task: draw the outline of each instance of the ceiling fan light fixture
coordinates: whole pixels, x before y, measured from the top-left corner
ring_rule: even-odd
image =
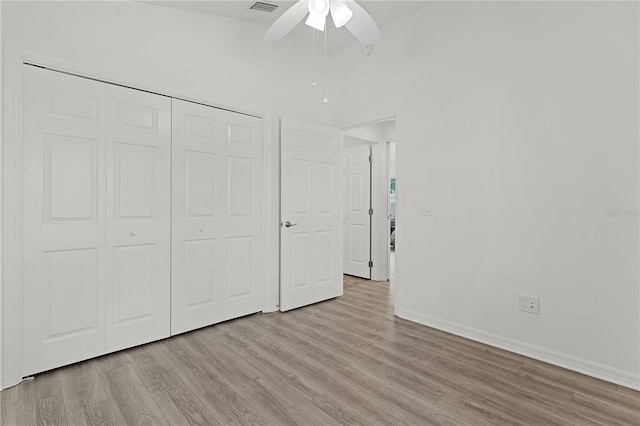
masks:
[[[332,18],[337,29],[345,25],[353,16],[353,11],[345,4],[343,0],[333,0],[330,6],[330,10]]]
[[[325,17],[328,15],[330,7],[329,6],[329,0],[310,0],[308,6],[309,12],[311,15],[315,15]]]
[[[310,0],[308,3],[309,16],[305,22],[305,24],[314,28],[320,31],[324,31],[326,18],[328,14],[330,9],[329,4],[329,0]]]
[[[305,23],[305,24],[315,29],[320,31],[324,31],[325,27],[326,17],[322,16],[315,16],[311,14],[310,13]]]
[[[313,40],[312,51],[315,65],[315,30],[324,31],[324,63],[325,77],[323,102],[328,104],[327,91],[327,41],[326,22],[330,12],[336,28],[345,27],[357,39],[365,45],[370,45],[381,37],[381,33],[378,27],[369,14],[354,0],[298,0],[295,4],[285,11],[271,26],[264,35],[265,40],[274,41],[279,40],[297,25],[308,15],[305,24],[313,28]],[[312,86],[316,88],[317,84],[315,77],[315,66],[314,64]]]
[[[368,12],[359,5],[356,0],[298,0],[295,4],[285,11],[271,26],[262,38],[269,41],[277,41],[289,32],[309,14],[305,24],[321,31],[325,29],[327,16],[330,10],[336,27],[344,26],[358,41],[365,45],[375,43],[382,35],[380,30]]]

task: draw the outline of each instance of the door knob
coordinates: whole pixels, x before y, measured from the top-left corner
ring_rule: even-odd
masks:
[[[290,221],[286,221],[284,224],[285,227],[288,228],[295,226],[299,225],[296,223],[291,223]]]
[[[199,232],[204,232],[205,228],[204,227],[200,227],[199,230]]]
[[[137,232],[133,231],[131,232],[130,233],[131,236],[136,236],[137,234]]]

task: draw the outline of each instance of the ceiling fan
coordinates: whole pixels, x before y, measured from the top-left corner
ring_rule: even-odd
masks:
[[[270,27],[263,38],[269,41],[275,41],[279,40],[292,30],[305,16],[309,15],[305,24],[319,31],[324,31],[329,12],[337,29],[344,26],[351,32],[353,36],[367,46],[378,40],[381,36],[380,30],[369,14],[353,0],[300,0],[283,13]]]

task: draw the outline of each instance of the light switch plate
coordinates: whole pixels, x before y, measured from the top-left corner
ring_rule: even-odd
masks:
[[[420,203],[419,206],[419,215],[427,216],[431,216],[432,215],[431,206],[430,204],[426,203]]]

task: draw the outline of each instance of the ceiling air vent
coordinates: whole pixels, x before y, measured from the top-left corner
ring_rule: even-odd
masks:
[[[276,4],[274,4],[262,2],[257,1],[248,9],[253,10],[255,10],[269,13],[274,11],[279,6]]]

